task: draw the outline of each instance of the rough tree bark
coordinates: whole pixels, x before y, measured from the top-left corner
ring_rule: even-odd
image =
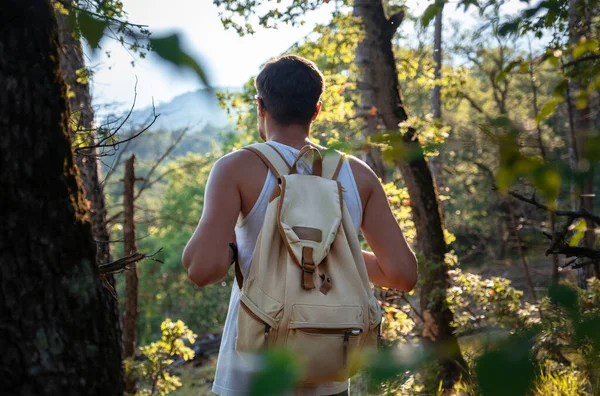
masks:
[[[59,30],[61,68],[65,81],[74,95],[69,100],[72,112],[76,114],[77,124],[74,132],[80,135],[85,146],[93,146],[96,142],[94,131],[94,113],[88,84],[77,82],[78,76],[76,71],[85,69],[85,65],[81,41],[73,35],[73,28],[67,15],[57,14]],[[111,261],[110,256],[109,236],[106,224],[106,212],[103,188],[99,180],[101,171],[99,166],[98,155],[98,149],[93,148],[77,150],[75,159],[80,172],[83,185],[85,198],[89,205],[89,213],[94,237],[98,243],[97,250],[98,263],[106,263]],[[71,0],[62,0],[67,7],[71,4]]]
[[[586,160],[581,149],[586,146],[586,141],[593,128],[594,116],[589,103],[581,109],[574,105],[573,93],[585,89],[578,80],[572,79],[569,83],[567,99],[570,117],[570,142],[571,166],[573,171],[580,171],[584,169]],[[585,0],[569,0],[569,33],[571,44],[575,45],[589,33],[589,27],[586,22],[585,14],[587,5]],[[592,167],[580,185],[576,182],[572,190],[574,207],[578,206],[594,213],[594,200],[593,169]],[[596,264],[582,267],[577,269],[577,281],[580,288],[587,288],[587,279],[595,276],[600,278],[600,265]],[[595,244],[594,222],[587,220],[587,229],[583,241],[584,248],[594,248]]]
[[[70,17],[59,12],[57,16],[60,47],[59,52],[61,69],[63,77],[72,94],[69,100],[72,112],[76,114],[77,124],[71,124],[72,132],[78,135],[85,146],[93,146],[95,142],[94,123],[94,115],[91,97],[88,84],[78,82],[77,71],[85,68],[84,56],[81,41],[75,36]],[[100,182],[101,172],[98,159],[98,149],[94,147],[86,149],[77,150],[75,154],[75,162],[79,170],[83,188],[84,198],[88,208],[88,214],[92,227],[92,234],[96,243],[96,261],[98,265],[105,264],[112,261],[109,242],[110,239],[106,220],[107,213],[105,205],[104,192]],[[105,301],[107,305],[107,320],[114,324],[116,328],[116,337],[120,343],[121,337],[118,302],[114,290],[114,275],[104,275],[108,289],[103,290]],[[71,7],[72,0],[62,0],[63,4],[70,12],[74,12]]]
[[[107,321],[100,280],[95,260],[95,248],[73,156],[68,130],[70,111],[66,98],[66,89],[59,70],[59,47],[54,10],[49,0],[6,0],[0,18],[0,132],[0,179],[2,186],[0,209],[0,313],[0,388],[17,395],[117,395],[122,393],[120,348],[113,324]]]
[[[409,192],[413,219],[417,234],[417,246],[421,259],[420,286],[421,311],[424,318],[424,339],[437,355],[440,369],[440,377],[445,388],[451,387],[462,375],[466,376],[466,364],[462,356],[459,345],[450,325],[453,318],[452,313],[446,303],[446,290],[448,286],[447,266],[445,264],[446,245],[444,237],[442,217],[431,173],[419,143],[414,138],[414,131],[410,131],[401,137],[409,157],[397,159],[397,164]],[[384,12],[381,0],[356,0],[354,4],[354,15],[362,18],[365,35],[357,50],[357,61],[360,66],[363,80],[362,87],[372,90],[378,114],[386,129],[398,134],[398,124],[409,118],[399,86],[391,39],[405,15],[401,12],[387,18]]]
[[[125,309],[123,321],[123,350],[125,358],[134,357],[136,344],[137,332],[138,304],[138,283],[137,264],[133,263],[130,268],[126,273]],[[124,252],[126,256],[137,252],[135,228],[134,215],[134,204],[135,198],[134,194],[135,178],[135,156],[133,155],[125,162],[124,187],[124,197],[123,201],[124,209],[124,222],[123,226],[124,238]],[[125,385],[127,393],[134,394],[136,386],[134,378],[127,378]]]
[[[366,138],[372,137],[378,133],[378,128],[379,122],[377,114],[375,91],[363,74],[358,76],[357,86],[361,94],[361,102],[358,109],[358,113],[363,117],[365,122],[362,131],[362,135]],[[367,147],[364,151],[363,160],[372,168],[375,173],[384,183],[387,181],[386,168],[381,156],[381,151],[375,147]],[[365,64],[369,62],[369,48],[363,45],[358,45],[356,51],[356,56],[355,61],[360,69],[369,67]]]

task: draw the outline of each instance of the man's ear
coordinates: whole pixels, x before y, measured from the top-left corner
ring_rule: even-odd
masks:
[[[316,109],[314,115],[313,113],[312,121],[315,121],[320,112],[322,106],[322,102],[320,100],[317,104]]]
[[[264,117],[266,113],[266,112],[263,101],[261,98],[257,99],[257,112],[259,117]]]

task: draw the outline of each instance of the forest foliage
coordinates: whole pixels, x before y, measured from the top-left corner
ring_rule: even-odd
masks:
[[[408,190],[395,164],[399,158],[412,160],[403,138],[412,132],[427,158],[441,165],[434,177],[444,221],[444,238],[449,250],[442,264],[449,268],[447,288],[435,290],[453,314],[452,327],[466,362],[465,375],[449,389],[437,376],[436,365],[441,352],[423,348],[424,307],[419,306],[417,293],[375,288],[385,313],[383,349],[377,356],[364,356],[365,369],[351,381],[354,394],[402,394],[569,395],[600,394],[600,281],[594,276],[576,277],[583,267],[598,271],[600,234],[592,229],[599,226],[597,169],[600,158],[599,98],[600,82],[600,8],[595,0],[525,2],[516,14],[506,14],[504,1],[433,1],[419,14],[402,1],[383,1],[388,16],[403,12],[404,20],[391,41],[401,96],[410,116],[393,131],[379,126],[378,133],[366,137],[362,131],[365,115],[361,111],[361,76],[355,53],[364,35],[350,0],[331,0],[335,5],[329,23],[321,24],[287,51],[313,60],[323,72],[327,83],[321,114],[312,129],[311,140],[362,158],[373,148],[380,150],[385,166],[385,188],[391,207],[409,243],[414,246],[417,237]],[[253,80],[249,80],[239,92],[216,92],[222,105],[230,114],[234,130],[147,131],[126,144],[108,129],[98,131],[100,138],[108,136],[114,161],[105,171],[104,190],[114,257],[123,257],[122,160],[134,153],[138,155],[135,212],[139,252],[158,253],[139,263],[138,353],[124,363],[127,377],[135,379],[138,394],[207,393],[213,373],[214,360],[203,358],[208,370],[197,369],[193,342],[222,332],[233,282],[232,274],[213,286],[199,288],[189,281],[180,256],[202,213],[204,189],[212,164],[223,155],[258,140]],[[204,84],[209,84],[202,65],[182,50],[178,35],[154,36],[145,25],[130,24],[121,1],[55,1],[55,12],[69,16],[75,34],[97,52],[105,38],[115,39],[142,59],[152,50],[167,62],[193,69]],[[214,0],[224,26],[251,35],[257,25],[276,29],[278,24],[302,24],[312,10],[329,5],[329,0],[270,2]],[[252,395],[268,395],[292,388],[297,378],[294,357],[282,350],[264,355],[264,369],[252,382]],[[473,28],[452,20],[444,30],[442,76],[436,78],[432,34],[434,19],[455,4],[477,20]],[[431,93],[435,86],[441,87],[442,118],[432,116]],[[78,82],[84,84],[94,77],[91,70],[80,69]],[[117,275],[117,295],[124,296],[124,276]],[[366,115],[377,116],[379,109],[373,106]],[[565,257],[552,261],[550,255],[559,253]],[[74,138],[75,149],[85,143]],[[582,206],[580,196],[589,197]]]
[[[471,30],[453,22],[445,32],[442,77],[435,80],[430,21],[448,4],[436,0],[420,15],[411,15],[393,41],[399,81],[410,118],[400,126],[400,133],[413,127],[426,155],[438,157],[443,167],[438,192],[444,214],[450,281],[445,300],[454,314],[453,324],[472,376],[454,385],[456,394],[585,394],[598,391],[600,282],[590,278],[587,289],[577,289],[569,272],[563,273],[560,285],[550,280],[551,261],[542,257],[547,243],[542,231],[549,232],[549,212],[505,196],[509,190],[530,196],[535,190],[550,209],[570,207],[572,187],[592,178],[600,157],[600,135],[595,123],[579,155],[588,161],[587,168],[568,166],[570,143],[568,131],[573,104],[576,108],[596,107],[599,83],[598,39],[594,30],[574,44],[569,38],[567,2],[543,2],[526,6],[518,15],[504,15],[501,3],[460,2],[467,9],[477,9],[478,25]],[[223,154],[257,140],[253,81],[249,80],[240,93],[218,92],[219,97],[235,125],[235,132],[221,135],[219,146],[203,152],[178,156],[160,167],[168,175],[141,197],[137,217],[140,252],[161,249],[160,262],[144,261],[140,266],[140,346],[159,336],[158,328],[164,317],[181,319],[200,336],[219,332],[225,319],[232,277],[210,287],[198,288],[190,283],[181,265],[181,252],[201,215],[204,186],[213,161]],[[315,60],[327,80],[322,112],[311,136],[314,141],[359,156],[366,147],[379,146],[388,165],[402,153],[392,130],[367,138],[361,135],[361,118],[357,111],[360,95],[355,53],[361,34],[359,21],[351,15],[350,2],[340,2],[329,23],[316,26],[312,33],[287,51]],[[352,384],[359,394],[432,394],[440,392],[438,382],[427,373],[433,358],[419,348],[422,322],[414,295],[383,290],[386,320],[384,330],[387,347]],[[395,167],[389,165],[386,189],[392,208],[409,242],[414,244],[416,235],[411,219],[410,198]],[[266,357],[265,380],[256,382],[255,394],[266,394],[294,383],[293,358],[280,351]],[[257,16],[260,26],[297,22],[321,2],[291,2],[289,8],[275,8]],[[259,11],[235,1],[214,1],[221,8],[224,24],[246,34],[252,33],[252,24],[244,22]],[[539,263],[532,290],[523,279],[519,256],[519,244],[529,260]],[[430,94],[436,84],[441,86],[443,116],[440,121],[431,117]],[[577,247],[586,229],[584,220],[569,229],[567,243]],[[116,184],[106,191],[112,206],[119,202],[120,187]],[[151,159],[137,169],[142,176],[151,166]],[[503,268],[508,277],[494,275],[493,267]],[[119,236],[120,223],[112,224],[113,235]],[[388,12],[406,5],[389,3]],[[569,93],[575,80],[581,89]],[[520,278],[518,289],[509,278]],[[598,16],[592,13],[591,22],[596,24]]]

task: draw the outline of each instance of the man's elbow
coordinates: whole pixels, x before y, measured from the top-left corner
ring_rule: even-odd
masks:
[[[188,278],[198,286],[203,287],[219,282],[221,280],[227,275],[228,267],[222,265],[222,264],[210,262],[205,258],[201,261],[194,257],[189,261],[183,260],[185,267],[187,263]]]
[[[195,284],[200,287],[208,286],[214,283],[211,277],[207,276],[208,274],[204,271],[200,271],[198,266],[192,265],[188,268],[188,278]]]
[[[410,262],[406,267],[404,271],[402,271],[396,275],[392,281],[393,287],[404,291],[409,292],[414,289],[417,283],[418,279],[417,262],[415,257]]]

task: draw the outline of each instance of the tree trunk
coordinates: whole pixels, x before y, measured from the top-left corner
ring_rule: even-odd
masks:
[[[443,9],[439,9],[441,10],[436,14],[434,24],[434,45],[433,49],[434,71],[434,77],[436,82],[432,91],[431,104],[432,114],[434,122],[441,127],[442,110],[441,93],[441,85],[440,85],[442,61],[442,29]],[[429,163],[434,179],[436,188],[439,192],[442,187],[442,165],[440,155],[436,156],[429,157]]]
[[[72,111],[76,115],[77,123],[74,132],[78,134],[85,146],[93,146],[96,142],[94,130],[94,116],[88,82],[78,82],[77,71],[86,69],[81,42],[73,34],[73,28],[67,15],[59,14],[57,17],[59,29],[61,70],[65,81],[74,95],[69,100]],[[81,177],[84,189],[84,195],[89,207],[89,214],[92,225],[92,231],[97,244],[97,253],[98,263],[107,263],[111,261],[109,238],[106,222],[106,212],[103,189],[100,180],[101,171],[98,159],[98,149],[93,148],[77,150],[75,158]],[[67,7],[71,4],[71,0],[62,0]]]
[[[534,74],[534,65],[533,54],[531,46],[531,42],[529,42],[529,74],[533,97],[532,105],[533,107],[533,116],[536,120],[539,114],[538,101],[538,94],[535,75]],[[543,135],[540,123],[538,123],[536,128],[538,145],[540,151],[540,155],[545,164],[548,164],[548,156],[542,137]],[[552,271],[551,278],[553,282],[558,282],[560,279],[559,264],[558,254],[552,254]],[[556,213],[550,213],[550,231],[553,236],[556,231]]]
[[[134,262],[126,273],[126,285],[125,306],[123,340],[123,349],[125,358],[132,358],[135,354],[137,331],[138,305],[138,281],[137,266]],[[124,254],[129,255],[137,252],[134,216],[134,211],[135,161],[135,156],[133,155],[125,162],[124,187]],[[135,382],[135,378],[127,378],[125,386],[127,393],[134,394],[136,390]]]
[[[410,131],[401,137],[398,133],[398,124],[408,118],[399,86],[395,61],[392,49],[392,38],[404,15],[401,11],[388,19],[385,15],[381,0],[356,0],[354,4],[354,15],[362,18],[365,37],[359,44],[360,49],[356,52],[365,58],[360,61],[362,75],[366,86],[371,88],[375,93],[377,111],[386,129],[401,139],[407,155],[397,159],[397,164],[409,192],[413,219],[417,234],[417,247],[421,257],[420,286],[421,311],[424,318],[424,328],[423,335],[427,345],[436,353],[444,388],[450,388],[462,375],[466,377],[466,363],[462,356],[458,342],[452,331],[451,323],[453,319],[453,315],[446,303],[446,290],[448,286],[447,267],[445,263],[446,246],[443,229],[442,217],[431,173],[420,146],[414,138],[414,131]]]
[[[584,107],[580,108],[573,105],[574,101],[570,94],[585,89],[578,80],[572,79],[569,83],[568,98],[570,118],[571,156],[572,171],[582,171],[585,167],[587,160],[583,155],[581,148],[585,146],[593,127],[593,115],[589,103]],[[569,33],[571,44],[575,45],[589,33],[589,27],[586,22],[585,12],[587,6],[585,0],[569,0]],[[575,182],[574,195],[572,199],[575,204],[594,213],[594,200],[593,167],[588,163],[589,171],[585,176],[582,183]],[[596,264],[577,268],[577,281],[580,288],[587,288],[587,280],[595,275],[600,278],[600,269],[597,262]],[[584,247],[595,248],[595,240],[594,223],[588,219],[586,232],[582,242]]]
[[[88,82],[78,82],[77,71],[84,70],[85,65],[81,41],[76,37],[69,16],[59,13],[57,17],[60,46],[59,50],[61,71],[67,85],[73,94],[69,99],[72,112],[76,114],[77,124],[71,124],[73,133],[78,136],[85,146],[91,146],[95,145],[94,116]],[[109,234],[106,221],[106,211],[103,188],[100,182],[101,170],[98,159],[98,150],[96,147],[75,151],[75,162],[79,170],[83,188],[84,199],[88,208],[88,214],[92,227],[92,234],[96,243],[96,261],[98,265],[108,263],[112,261],[109,242]],[[105,284],[107,288],[103,289],[104,298],[107,306],[107,320],[114,324],[116,328],[115,338],[120,342],[121,334],[118,303],[114,289],[114,275],[105,275]],[[71,8],[72,0],[63,0],[63,4],[70,12],[74,12]]]
[[[358,113],[364,118],[365,122],[362,131],[363,136],[366,138],[372,137],[378,133],[379,120],[377,116],[376,97],[376,93],[373,85],[369,78],[365,78],[364,74],[359,74],[357,84],[358,89],[361,93],[361,102],[359,106]],[[381,151],[375,147],[366,147],[364,151],[363,159],[384,183],[387,181],[386,169],[381,156]],[[369,48],[364,45],[360,44],[357,47],[355,61],[359,69],[368,68],[371,61]]]
[[[7,0],[0,15],[0,103],[0,177],[2,188],[0,215],[0,315],[2,319],[0,326],[0,387],[16,395],[118,395],[122,393],[120,346],[115,336],[113,324],[107,321],[101,286],[95,259],[95,246],[81,192],[77,169],[74,165],[68,125],[70,113],[65,86],[59,70],[59,47],[54,9],[49,0]]]

